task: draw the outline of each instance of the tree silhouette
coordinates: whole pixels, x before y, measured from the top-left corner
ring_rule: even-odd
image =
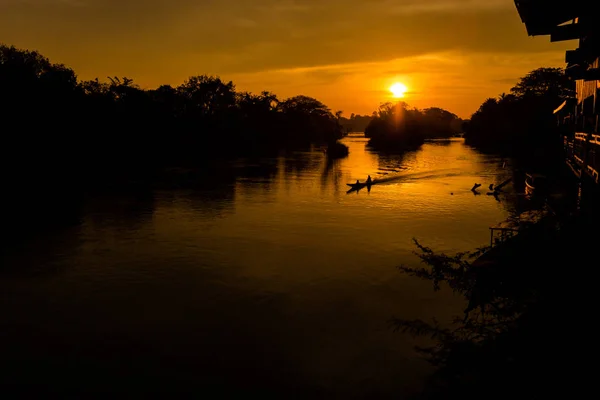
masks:
[[[265,91],[258,94],[236,91],[235,85],[216,76],[200,75],[190,77],[178,86],[163,85],[151,90],[141,89],[130,77],[108,76],[106,82],[97,79],[79,82],[74,71],[61,64],[54,64],[37,52],[0,44],[0,111],[7,122],[20,128],[3,131],[3,145],[11,149],[10,157],[4,157],[0,176],[20,194],[10,199],[10,206],[16,209],[27,206],[24,198],[34,199],[42,193],[53,193],[51,204],[57,210],[86,191],[107,188],[126,188],[132,185],[152,185],[161,170],[174,166],[194,167],[206,164],[208,160],[225,159],[259,152],[273,154],[280,149],[300,148],[312,144],[333,144],[343,136],[343,130],[334,114],[321,101],[305,96],[298,96],[280,101],[275,94]]]
[[[465,309],[449,324],[442,324],[435,320],[429,321],[393,318],[390,323],[394,329],[420,336],[428,336],[434,340],[433,345],[416,347],[437,368],[428,383],[425,398],[449,398],[478,399],[482,397],[497,399],[512,397],[520,398],[547,397],[559,389],[573,392],[572,381],[580,382],[587,352],[582,349],[587,343],[579,344],[588,329],[578,322],[586,320],[592,310],[595,280],[582,283],[579,274],[563,274],[564,265],[585,265],[592,256],[594,238],[587,233],[593,224],[580,217],[567,217],[560,220],[550,214],[537,224],[531,226],[486,255],[487,248],[450,255],[436,252],[415,240],[418,255],[424,264],[420,267],[399,266],[402,272],[431,282],[434,290],[450,290],[464,298]],[[574,245],[583,250],[573,252]],[[557,260],[569,263],[560,264]]]
[[[295,96],[279,103],[278,108],[283,115],[283,118],[292,124],[286,128],[292,142],[300,143],[308,140],[313,141],[320,138],[327,143],[332,143],[341,138],[343,134],[337,122],[336,117],[326,105],[313,98],[305,96]]]
[[[460,133],[462,120],[455,115],[443,109],[434,107],[423,110],[412,108],[405,102],[393,103],[382,103],[378,110],[374,112],[371,120],[365,131],[365,136],[370,139],[370,145],[378,149],[408,150],[418,148],[426,139],[439,138],[448,138]]]
[[[573,94],[574,84],[560,68],[539,68],[522,77],[511,90],[510,94],[503,93],[497,98],[489,98],[484,101],[465,126],[465,138],[467,143],[485,151],[496,152],[519,158],[525,163],[549,166],[555,164],[555,158],[559,155],[561,146],[559,134],[552,111],[565,99]]]
[[[521,78],[517,84],[511,89],[511,93],[518,97],[533,96],[563,99],[571,95],[574,88],[574,83],[569,77],[565,75],[563,68],[538,68]]]
[[[346,132],[365,132],[366,128],[371,121],[373,116],[367,115],[357,115],[351,112],[350,118],[346,118],[342,116],[340,118],[340,124],[345,131]]]

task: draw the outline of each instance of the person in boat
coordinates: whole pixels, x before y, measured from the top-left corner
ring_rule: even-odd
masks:
[[[372,183],[372,178],[370,176],[369,174],[366,182],[367,185],[371,185]]]
[[[357,180],[355,185],[358,186],[360,185],[360,183],[358,179]]]

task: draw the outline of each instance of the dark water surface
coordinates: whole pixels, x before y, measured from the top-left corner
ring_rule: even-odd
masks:
[[[0,271],[0,348],[5,369],[0,380],[7,390],[23,383],[25,389],[106,391],[115,389],[147,394],[161,391],[236,393],[308,397],[402,397],[419,388],[430,367],[413,350],[416,340],[388,329],[390,317],[448,319],[462,310],[462,303],[446,291],[434,293],[429,284],[400,274],[394,266],[418,263],[411,238],[416,237],[426,245],[442,251],[472,250],[489,242],[488,227],[508,217],[512,201],[485,195],[488,183],[499,183],[511,175],[498,158],[481,155],[459,141],[426,143],[419,152],[384,156],[368,151],[365,139],[357,134],[345,139],[350,148],[350,157],[327,164],[322,151],[296,153],[274,159],[240,160],[234,165],[239,178],[226,182],[214,182],[200,190],[157,191],[140,195],[107,196],[87,202],[80,224],[39,238],[5,256]],[[346,184],[368,176],[384,181],[368,190],[346,194]],[[475,182],[484,184],[478,197],[469,190]]]

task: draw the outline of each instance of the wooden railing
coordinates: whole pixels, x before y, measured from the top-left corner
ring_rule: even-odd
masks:
[[[587,171],[589,175],[593,178],[596,183],[599,183],[599,174],[597,170],[595,169],[590,165],[587,166]]]
[[[569,168],[578,179],[581,175],[581,169],[569,159],[568,160],[567,158],[566,163]]]
[[[564,138],[564,148],[567,165],[575,175],[580,177],[582,173],[589,175],[596,183],[600,183],[600,133],[596,133],[576,132],[573,139],[569,139],[566,135]]]
[[[594,180],[597,184],[599,181],[599,175],[598,171],[600,170],[600,148],[596,145],[588,146],[588,151],[586,157],[586,171]]]

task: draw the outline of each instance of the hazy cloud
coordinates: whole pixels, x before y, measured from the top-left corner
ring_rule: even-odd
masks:
[[[492,81],[496,83],[505,84],[515,84],[518,82],[519,78],[517,77],[513,77],[509,78],[501,78],[493,79]]]
[[[446,13],[459,13],[483,11],[502,9],[506,9],[514,7],[514,3],[509,0],[426,0],[381,0],[381,8],[387,9],[391,12],[399,14],[406,14],[433,13],[439,12]]]
[[[317,95],[322,92],[334,108],[341,108],[351,111],[350,102],[361,112],[378,104],[370,91],[380,91],[392,79],[412,80],[410,100],[422,106],[428,101],[462,103],[448,109],[464,114],[469,107],[475,110],[480,99],[506,90],[505,77],[519,76],[536,66],[562,66],[565,49],[577,47],[568,43],[550,43],[546,37],[532,38],[528,36],[511,0],[138,0],[0,0],[0,38],[6,43],[40,51],[54,61],[70,65],[85,79],[117,74],[134,77],[143,86],[167,83],[176,84],[191,75],[207,73],[235,78],[252,90],[270,89],[291,95],[300,92]]]
[[[35,6],[73,6],[77,7],[86,6],[90,0],[0,0],[0,7],[3,6],[16,5]]]

